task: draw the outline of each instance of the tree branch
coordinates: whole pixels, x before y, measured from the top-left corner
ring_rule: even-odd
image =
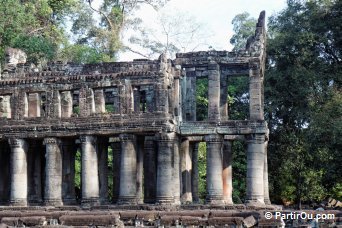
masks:
[[[104,17],[108,23],[110,27],[111,30],[115,29],[114,28],[114,27],[112,23],[106,14],[100,10],[98,10],[92,7],[91,2],[91,0],[88,0],[89,5],[92,10],[98,13]]]

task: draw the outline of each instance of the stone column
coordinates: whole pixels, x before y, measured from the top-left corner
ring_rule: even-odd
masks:
[[[66,140],[64,139],[61,144],[63,156],[63,177],[62,182],[63,180],[62,189],[62,196],[64,205],[72,205],[76,204],[75,182],[75,157],[77,150],[77,148],[73,140]]]
[[[44,138],[44,144],[46,147],[46,154],[45,179],[44,200],[44,204],[50,206],[60,206],[63,204],[62,201],[62,160],[61,141],[56,138]]]
[[[221,120],[228,120],[228,104],[227,100],[228,94],[228,90],[227,79],[228,79],[227,75],[221,74],[220,77],[220,116]]]
[[[268,174],[268,170],[267,151],[268,141],[265,141],[265,148],[264,165],[264,196],[264,201],[266,205],[270,205],[271,203],[269,195],[269,187]]]
[[[223,140],[222,136],[218,135],[209,135],[205,137],[207,148],[207,203],[214,204],[223,204],[223,186],[222,169],[223,171],[222,164],[222,148]]]
[[[12,118],[11,101],[11,96],[9,95],[3,95],[5,96],[0,96],[0,117],[4,117],[9,119]]]
[[[145,181],[144,190],[144,202],[147,203],[153,203],[155,202],[156,194],[156,181],[157,175],[156,160],[157,158],[155,140],[154,142],[154,137],[150,136],[146,136],[145,138],[144,147],[144,177]]]
[[[187,69],[186,70],[186,78],[185,76],[186,84],[186,96],[184,97],[185,101],[185,120],[190,121],[196,121],[197,117],[196,116],[196,73],[195,68],[189,68]]]
[[[199,142],[194,142],[193,146],[192,157],[192,175],[191,173],[192,178],[191,180],[192,198],[194,203],[199,203],[199,179],[198,160],[198,156]]]
[[[186,138],[182,140],[181,145],[181,163],[182,183],[182,194],[181,198],[182,202],[192,202],[191,180],[192,160],[191,158],[192,154],[192,146],[187,138]]]
[[[113,142],[110,144],[112,149],[113,157],[113,203],[117,203],[119,197],[120,183],[121,158],[121,147],[119,139],[117,141]]]
[[[144,146],[144,138],[140,137],[138,137],[137,144],[137,203],[138,203],[142,204],[144,200],[143,191],[144,182],[143,173]]]
[[[87,102],[87,88],[83,87],[82,86],[79,90],[79,116],[82,117],[86,117],[88,115]]]
[[[28,191],[27,172],[27,155],[28,145],[25,139],[9,139],[9,143],[11,148],[11,152],[10,165],[11,170],[10,201],[10,205],[15,206],[27,206],[27,195]]]
[[[73,99],[71,91],[62,91],[61,94],[61,117],[63,118],[67,118],[71,117],[71,116],[73,112]]]
[[[140,88],[138,87],[134,87],[133,92],[133,108],[135,113],[140,113]]]
[[[174,115],[179,118],[181,117],[181,113],[180,110],[181,112],[180,103],[180,80],[179,76],[175,76],[174,79],[174,106],[175,104],[174,109]]]
[[[86,98],[87,114],[88,116],[95,113],[95,104],[94,93],[93,89],[89,88],[87,88],[86,91]]]
[[[100,138],[102,139],[98,139],[98,160],[99,168],[98,166],[99,172],[99,188],[100,200],[101,204],[105,204],[108,203],[108,139],[106,138]]]
[[[253,134],[249,136],[247,142],[248,146],[247,147],[247,189],[246,204],[254,205],[258,206],[259,205],[264,205],[264,173],[265,151],[265,135],[261,134]]]
[[[98,113],[104,113],[106,111],[105,106],[105,99],[104,90],[102,89],[95,89],[94,91],[95,107],[95,112]]]
[[[223,146],[223,174],[222,172],[223,178],[223,199],[226,204],[233,204],[232,197],[233,186],[232,177],[232,142],[230,141],[224,141]]]
[[[28,117],[40,117],[41,115],[41,98],[39,93],[30,93],[28,96]]]
[[[80,137],[82,154],[82,172],[81,176],[82,188],[82,204],[87,205],[95,205],[99,204],[99,180],[97,146],[97,138],[94,136],[85,135]]]
[[[174,201],[177,205],[181,204],[181,182],[180,163],[180,150],[179,139],[177,136],[175,139],[173,150],[173,165],[172,169],[173,171],[173,185]]]
[[[53,100],[52,98],[53,105],[50,107],[52,108],[51,113],[51,117],[54,118],[60,118],[61,116],[61,101],[60,92],[56,90],[54,91],[53,92]]]
[[[29,142],[28,154],[27,155],[28,177],[28,186],[29,190],[28,195],[28,200],[30,205],[38,205],[42,203],[42,160],[44,153],[44,148],[41,141],[33,141],[33,140]]]
[[[174,137],[174,133],[162,133],[158,135],[158,155],[157,162],[158,160],[157,167],[157,184],[156,199],[157,203],[161,204],[168,203],[173,203],[174,199],[172,177],[172,159],[173,151]]]
[[[137,176],[137,158],[136,139],[135,135],[127,134],[120,134],[121,146],[121,162],[120,179],[120,183],[119,198],[118,202],[122,204],[136,204],[137,184],[136,186]]]
[[[263,102],[262,85],[262,78],[259,60],[250,60],[249,65],[249,83],[250,105],[250,109],[249,107],[250,115],[250,120],[264,120]]]
[[[208,66],[208,89],[209,87],[208,96],[209,100],[208,107],[208,119],[211,120],[219,120],[220,118],[220,71],[219,66],[216,62],[211,62]]]

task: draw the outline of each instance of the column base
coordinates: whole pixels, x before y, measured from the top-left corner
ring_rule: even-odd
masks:
[[[81,200],[81,205],[84,206],[99,206],[100,204],[99,198],[98,197],[94,197],[92,198],[85,198]]]
[[[256,199],[252,199],[254,200],[246,200],[245,203],[247,206],[251,206],[260,207],[265,206],[265,204],[264,200]]]
[[[137,200],[135,196],[120,196],[117,202],[117,204],[124,205],[137,205]]]
[[[9,203],[10,206],[20,206],[24,207],[28,206],[28,202],[27,199],[16,199],[14,200],[10,200]]]
[[[47,206],[63,206],[63,203],[61,199],[45,199],[44,201],[44,205]]]
[[[264,203],[267,205],[271,205],[271,203],[270,199],[264,199]]]
[[[174,202],[174,197],[164,196],[160,196],[156,198],[156,204],[174,204],[175,200]]]
[[[223,196],[221,195],[210,195],[212,196],[208,196],[206,200],[207,205],[208,204],[215,205],[221,205],[225,204],[224,199],[223,201]]]

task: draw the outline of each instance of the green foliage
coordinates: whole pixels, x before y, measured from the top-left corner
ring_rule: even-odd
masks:
[[[200,144],[199,142],[198,155],[198,162],[199,180],[199,196],[201,200],[202,201],[204,202],[206,198],[207,191],[206,190],[206,144],[205,142],[201,142]]]
[[[24,51],[28,56],[27,62],[31,62],[36,64],[41,61],[48,60],[52,61],[55,56],[57,47],[56,46],[56,45],[52,43],[52,41],[48,39],[41,36],[35,36],[31,37],[26,35],[19,35],[12,41],[12,45],[14,48],[18,48]]]
[[[270,36],[268,43],[268,63],[265,80],[265,94],[266,116],[269,122],[270,133],[269,158],[270,181],[273,190],[272,197],[279,202],[296,202],[299,206],[303,202],[319,201],[328,196],[339,197],[332,189],[342,183],[339,167],[342,161],[339,149],[341,145],[339,141],[341,134],[341,56],[341,31],[335,27],[342,23],[341,1],[322,1],[318,0],[305,2],[294,0],[290,0],[286,9],[270,18],[269,28]]]
[[[245,198],[246,192],[246,180],[247,166],[246,153],[246,149],[243,143],[239,141],[235,141],[232,146],[233,156],[232,171],[233,169],[233,202],[236,203],[243,203]]]
[[[247,41],[248,38],[253,34],[254,34],[256,22],[258,21],[254,18],[250,17],[250,13],[245,12],[235,16],[232,21],[233,27],[233,31],[236,33],[231,37],[230,42],[233,46],[234,44],[234,51],[245,48]]]
[[[81,151],[78,149],[75,156],[75,188],[81,189]]]
[[[197,117],[196,115],[197,121],[199,121],[206,120],[208,117],[208,79],[204,78],[198,78],[196,82],[196,111]]]

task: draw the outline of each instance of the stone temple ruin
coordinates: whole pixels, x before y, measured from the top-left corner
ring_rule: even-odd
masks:
[[[206,142],[207,150],[207,189],[206,202],[210,205],[232,204],[232,152],[231,145],[234,140],[244,140],[247,144],[247,187],[246,204],[251,205],[261,205],[270,204],[268,189],[267,154],[268,129],[264,117],[263,81],[265,62],[265,18],[262,12],[257,25],[255,35],[249,40],[246,49],[238,52],[216,51],[184,53],[178,54],[174,60],[166,59],[163,55],[157,60],[135,60],[131,62],[122,62],[80,65],[59,63],[49,64],[41,69],[32,68],[22,60],[26,56],[18,51],[11,56],[19,56],[20,60],[16,61],[9,60],[0,77],[0,205],[22,206],[43,205],[55,206],[68,205],[135,204],[179,205],[183,202],[199,203],[198,184],[198,142]],[[249,120],[230,120],[227,101],[227,78],[242,75],[249,77]],[[202,78],[208,79],[208,119],[199,121],[196,117],[196,80]],[[77,199],[75,189],[75,154],[79,148],[81,152],[81,199]],[[108,146],[113,149],[113,202],[109,202],[108,193]]]

